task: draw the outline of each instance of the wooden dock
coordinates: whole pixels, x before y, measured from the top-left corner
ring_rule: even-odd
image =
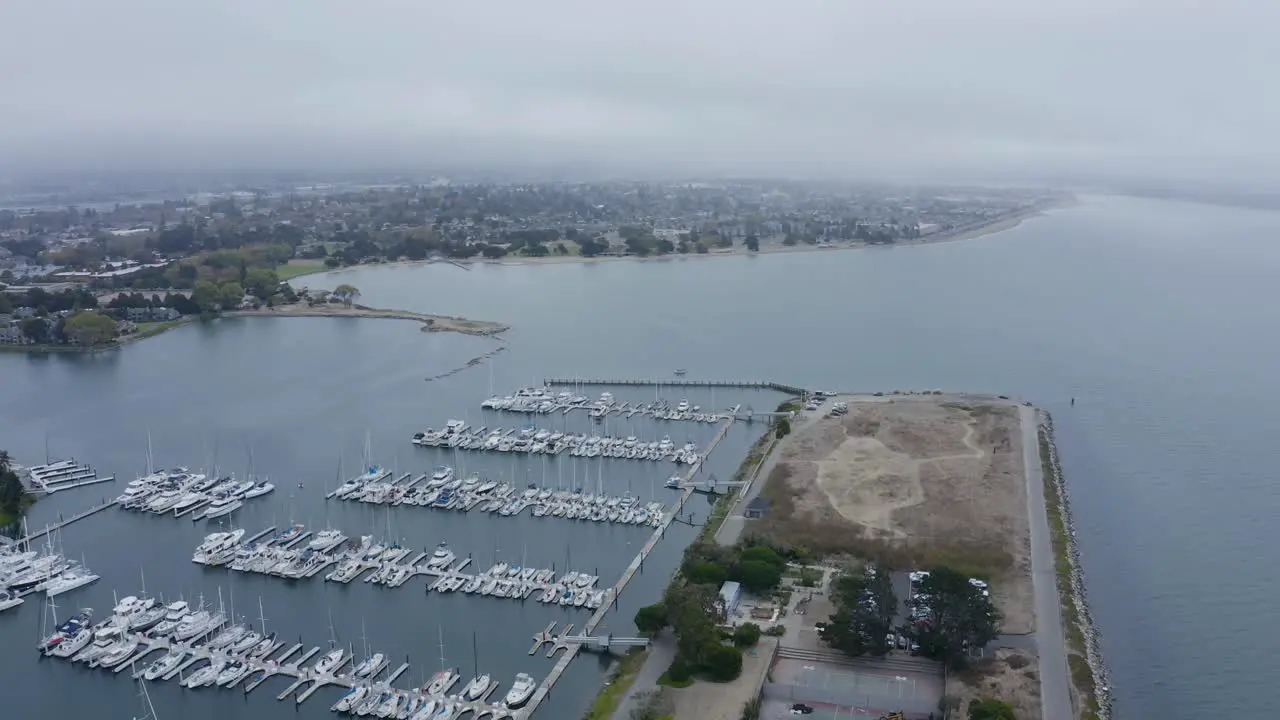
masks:
[[[115,500],[104,500],[103,502],[65,519],[60,517],[58,522],[17,540],[17,545],[26,546],[33,540],[41,538],[51,533],[55,532],[80,520],[85,519],[117,504]]]
[[[692,487],[681,491],[671,512],[664,515],[663,520],[608,593],[609,602],[604,603],[593,613],[580,632],[583,637],[592,635],[611,607],[615,606],[622,591],[642,566],[645,559],[664,536],[666,530],[683,509],[687,501],[694,493]],[[528,718],[549,694],[554,685],[583,647],[580,643],[553,644],[552,653],[561,647],[565,647],[565,652],[536,690],[527,705],[518,711],[517,717]],[[701,453],[701,460],[690,468],[685,474],[685,484],[692,483],[694,477],[701,469],[705,461],[734,424],[734,420],[726,420]],[[541,636],[549,635],[552,628],[548,627]],[[566,628],[561,637],[567,635],[570,628]],[[540,639],[539,635],[534,635],[535,643]],[[541,646],[540,642],[531,653]]]
[[[763,389],[773,390],[793,395],[804,395],[807,391],[802,387],[767,381],[704,380],[675,378],[659,380],[655,379],[611,379],[589,378],[545,378],[544,385],[551,386],[654,386],[712,388]]]

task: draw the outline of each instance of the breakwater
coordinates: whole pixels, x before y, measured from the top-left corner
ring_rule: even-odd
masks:
[[[1104,720],[1111,719],[1112,700],[1107,672],[1100,648],[1100,635],[1094,624],[1088,603],[1084,575],[1078,547],[1075,541],[1075,526],[1054,439],[1052,417],[1042,409],[1038,434],[1045,481],[1053,492],[1045,500],[1053,504],[1049,509],[1051,521],[1058,520],[1061,525],[1062,533],[1053,532],[1055,562],[1059,564],[1059,582],[1066,581],[1070,587],[1059,589],[1064,605],[1064,631],[1067,637],[1069,653],[1082,655],[1089,676],[1087,683],[1082,683],[1074,665],[1080,661],[1069,657],[1069,663],[1072,667],[1072,678],[1078,692],[1091,694],[1091,698],[1082,698],[1081,703],[1085,706],[1082,718],[1094,717]],[[1064,579],[1060,565],[1065,557],[1068,570]]]

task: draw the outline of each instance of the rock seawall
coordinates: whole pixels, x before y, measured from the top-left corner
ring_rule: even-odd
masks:
[[[1053,423],[1050,415],[1043,409],[1040,413],[1040,433],[1042,440],[1042,452],[1047,452],[1047,457],[1042,458],[1045,468],[1045,478],[1054,492],[1045,499],[1054,504],[1065,528],[1065,558],[1069,568],[1066,579],[1069,584],[1066,594],[1074,608],[1071,619],[1078,633],[1073,633],[1070,628],[1065,628],[1072,651],[1083,654],[1092,678],[1092,688],[1076,688],[1082,691],[1091,691],[1096,702],[1096,716],[1104,720],[1111,719],[1112,699],[1107,672],[1099,644],[1100,636],[1094,624],[1088,603],[1085,580],[1078,547],[1075,541],[1076,531],[1053,433]],[[1055,546],[1055,556],[1063,551]],[[1059,582],[1063,580],[1063,573],[1059,569]]]

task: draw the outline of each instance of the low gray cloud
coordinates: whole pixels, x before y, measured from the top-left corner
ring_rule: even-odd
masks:
[[[1075,174],[1271,176],[1280,160],[1280,99],[1270,90],[1270,70],[1280,65],[1280,44],[1273,40],[1280,4],[1238,0],[1089,0],[1029,2],[1025,0],[609,0],[473,0],[466,2],[351,0],[102,0],[12,0],[0,6],[0,155],[11,167],[109,168],[420,167],[433,163],[532,166],[555,163],[617,170],[903,178]]]

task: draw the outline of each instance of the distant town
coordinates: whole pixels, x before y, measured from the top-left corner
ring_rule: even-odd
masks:
[[[333,184],[226,188],[162,200],[58,205],[56,196],[1,199],[0,246],[0,345],[96,347],[138,332],[155,333],[187,317],[300,302],[288,281],[301,275],[353,265],[402,261],[505,262],[576,261],[605,258],[754,253],[923,242],[949,238],[1016,219],[1062,201],[1062,195],[1037,191],[948,188],[916,189],[775,182],[657,184],[633,182],[589,183],[465,184],[437,180],[420,184],[352,185]]]

